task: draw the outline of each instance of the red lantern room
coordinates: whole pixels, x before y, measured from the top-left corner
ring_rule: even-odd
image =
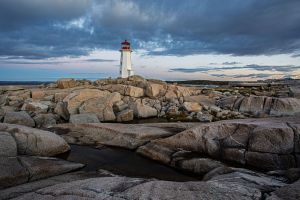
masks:
[[[131,51],[130,44],[126,39],[125,41],[121,43],[122,47],[121,48],[121,52],[123,50],[127,51]]]

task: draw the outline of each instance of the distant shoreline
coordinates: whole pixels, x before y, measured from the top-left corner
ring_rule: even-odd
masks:
[[[228,85],[235,86],[233,85],[256,84],[263,85],[271,83],[277,85],[277,84],[281,85],[284,84],[293,85],[298,84],[300,83],[300,79],[275,79],[271,80],[270,78],[270,80],[250,81],[223,81],[203,80],[183,80],[185,81],[180,80],[176,81],[177,80],[169,81],[165,81],[170,84],[174,83],[186,85],[212,85],[217,86],[215,85],[221,86],[221,85],[225,86]],[[0,86],[19,85],[40,85],[45,84],[54,83],[57,81],[0,81]]]
[[[11,85],[38,85],[45,84],[54,83],[54,81],[0,81],[0,85],[2,86]]]

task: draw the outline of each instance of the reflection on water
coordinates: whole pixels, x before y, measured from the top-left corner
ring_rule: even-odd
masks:
[[[71,145],[71,151],[67,154],[61,155],[61,158],[71,161],[86,164],[86,167],[82,169],[85,171],[94,171],[99,169],[103,169],[119,175],[130,177],[155,178],[163,180],[182,181],[194,181],[199,180],[194,177],[180,173],[175,170],[171,168],[141,156],[132,151],[124,149],[118,148],[109,148],[97,149],[87,146]]]

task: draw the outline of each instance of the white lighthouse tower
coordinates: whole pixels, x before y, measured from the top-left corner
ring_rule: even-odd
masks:
[[[130,47],[130,43],[126,40],[125,41],[121,43],[121,47],[120,52],[121,52],[120,67],[120,77],[123,78],[127,78],[129,76],[135,75],[132,67],[131,58],[131,53],[132,51]]]

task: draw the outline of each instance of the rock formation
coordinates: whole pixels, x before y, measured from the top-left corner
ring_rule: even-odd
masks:
[[[210,89],[172,84],[157,80],[147,80],[139,76],[134,76],[123,79],[109,79],[93,81],[66,79],[61,79],[56,82],[35,88],[9,87],[0,88],[0,199],[157,199],[299,199],[300,157],[300,104],[297,86],[290,86],[281,91],[282,87],[273,91],[269,89],[250,89],[245,86]],[[179,182],[140,178],[121,177],[112,173],[100,171],[87,172],[83,171],[70,172],[82,168],[83,164],[71,162],[53,157],[71,150],[68,144],[85,145],[96,148],[104,148],[110,146],[128,149],[132,152],[156,161],[199,179],[199,181]],[[134,120],[143,120],[147,118],[163,119],[176,122],[161,123],[125,124]]]

